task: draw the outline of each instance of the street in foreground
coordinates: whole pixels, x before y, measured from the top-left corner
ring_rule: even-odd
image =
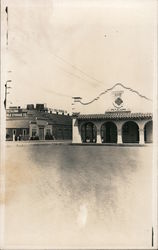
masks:
[[[6,147],[6,192],[5,215],[5,246],[18,249],[23,247],[42,248],[101,248],[112,247],[116,248],[139,247],[146,247],[151,248],[152,206],[152,145],[145,147],[118,147],[112,146],[108,147],[86,146],[76,146],[75,145],[34,145],[14,147]]]

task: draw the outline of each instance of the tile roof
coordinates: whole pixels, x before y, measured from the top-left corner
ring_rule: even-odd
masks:
[[[104,114],[79,114],[77,117],[77,119],[82,120],[87,119],[85,120],[93,119],[97,120],[106,119],[104,120],[113,119],[117,120],[130,119],[152,119],[152,113],[138,113],[122,112],[108,112]]]

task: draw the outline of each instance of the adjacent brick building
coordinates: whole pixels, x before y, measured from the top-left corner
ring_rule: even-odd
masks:
[[[9,140],[72,140],[72,119],[70,115],[61,110],[57,111],[50,109],[46,108],[44,104],[37,104],[34,108],[34,104],[29,104],[26,108],[16,107],[9,107],[6,111],[6,139]]]

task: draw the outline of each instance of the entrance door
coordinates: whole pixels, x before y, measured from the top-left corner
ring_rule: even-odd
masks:
[[[96,127],[92,122],[88,122],[88,123],[83,124],[81,130],[81,132],[82,142],[87,143],[96,143],[97,135]]]
[[[107,123],[106,128],[106,141],[107,143],[111,143],[112,141],[112,133],[111,124]]]
[[[139,128],[137,124],[135,123],[137,122],[129,121],[127,122],[125,122],[122,128],[122,135],[123,143],[139,143]]]
[[[105,143],[116,143],[117,141],[117,129],[116,125],[112,122],[107,122],[103,124],[101,128],[101,132],[102,142]]]
[[[39,128],[39,140],[44,140],[44,128]]]

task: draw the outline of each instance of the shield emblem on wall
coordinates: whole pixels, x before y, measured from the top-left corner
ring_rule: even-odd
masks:
[[[115,101],[115,102],[119,107],[123,102],[123,101],[119,96]]]

